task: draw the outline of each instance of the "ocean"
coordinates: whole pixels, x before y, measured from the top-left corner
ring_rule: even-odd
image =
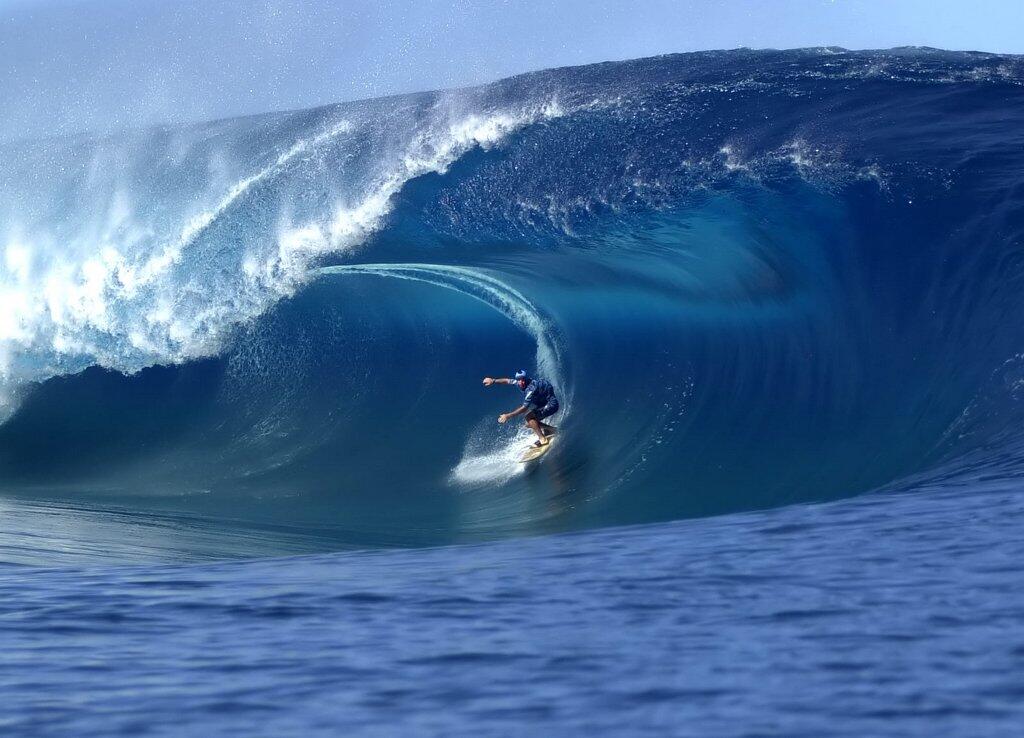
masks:
[[[818,736],[1017,735],[1024,715],[1024,599],[1021,595],[1024,456],[1024,57],[912,48],[864,52],[829,49],[704,52],[534,72],[475,88],[414,94],[192,125],[0,143],[0,687],[4,735],[625,735]],[[552,381],[561,402],[558,442],[538,464],[516,463],[531,434],[518,422],[495,422],[521,401],[515,388],[481,386],[483,376],[510,376],[520,368]]]

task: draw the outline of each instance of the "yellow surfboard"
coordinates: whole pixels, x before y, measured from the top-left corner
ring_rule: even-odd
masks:
[[[534,446],[532,445],[525,450],[519,460],[521,464],[539,459],[549,451],[555,440],[555,436],[553,435],[548,438],[548,443],[542,446]]]

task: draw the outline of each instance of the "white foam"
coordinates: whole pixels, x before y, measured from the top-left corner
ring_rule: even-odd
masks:
[[[102,217],[91,219],[69,242],[46,233],[24,233],[12,224],[0,238],[0,423],[13,407],[19,385],[96,364],[128,372],[159,363],[174,363],[217,353],[231,326],[252,319],[308,281],[315,258],[325,253],[355,249],[382,224],[395,196],[410,179],[432,172],[443,173],[455,160],[474,147],[491,148],[522,126],[564,114],[554,101],[516,111],[430,116],[415,129],[402,150],[377,162],[377,173],[317,219],[294,224],[285,206],[276,216],[279,226],[259,244],[247,244],[228,271],[205,263],[206,254],[192,255],[205,232],[259,183],[269,179],[324,144],[355,130],[349,121],[334,121],[315,135],[298,141],[257,171],[226,186],[209,207],[198,207],[182,217],[173,237],[162,241],[147,220],[139,218],[130,193],[116,183],[115,174],[102,181],[113,188]],[[102,180],[106,169],[96,158],[89,170],[89,180]],[[113,159],[131,158],[123,152],[115,152]]]
[[[392,168],[379,176],[364,196],[354,202],[338,204],[329,223],[310,222],[297,224],[282,221],[278,229],[278,251],[261,261],[249,263],[248,274],[277,291],[286,293],[294,288],[294,282],[307,279],[306,268],[315,258],[323,253],[345,251],[364,241],[367,236],[378,229],[391,210],[393,198],[411,179],[430,173],[443,173],[460,157],[473,148],[489,149],[498,144],[510,134],[532,123],[562,116],[566,112],[554,100],[514,113],[501,112],[484,115],[473,114],[438,128],[429,128],[416,135],[409,146]]]
[[[741,159],[731,145],[727,144],[719,148],[719,153],[725,157],[725,169],[730,172],[743,171],[750,171],[747,163]]]
[[[478,427],[478,431],[469,436],[461,459],[451,471],[448,481],[459,486],[498,485],[506,483],[525,471],[525,466],[518,461],[522,453],[528,445],[533,434],[519,431],[508,438],[508,434],[495,434]],[[489,429],[494,427],[495,421],[492,416],[481,422]]]

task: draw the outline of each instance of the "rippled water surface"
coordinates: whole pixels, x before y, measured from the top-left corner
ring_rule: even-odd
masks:
[[[7,735],[194,735],[198,733],[280,735],[524,735],[551,734],[864,736],[1015,735],[1024,716],[1024,601],[1019,584],[1024,570],[1024,498],[1014,484],[993,483],[982,489],[931,490],[692,521],[453,548],[307,556],[231,563],[50,569],[8,566],[0,570],[0,609],[4,646],[0,676],[5,698],[0,714]]]

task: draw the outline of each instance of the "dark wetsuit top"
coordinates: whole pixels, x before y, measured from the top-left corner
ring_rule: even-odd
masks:
[[[530,409],[535,409],[540,408],[547,404],[549,400],[554,399],[554,388],[549,382],[539,379],[533,379],[524,390],[524,404]]]
[[[554,392],[554,387],[548,382],[541,379],[532,379],[524,390],[524,399],[523,404],[535,415],[538,420],[543,419],[555,413],[559,408],[559,404]]]

